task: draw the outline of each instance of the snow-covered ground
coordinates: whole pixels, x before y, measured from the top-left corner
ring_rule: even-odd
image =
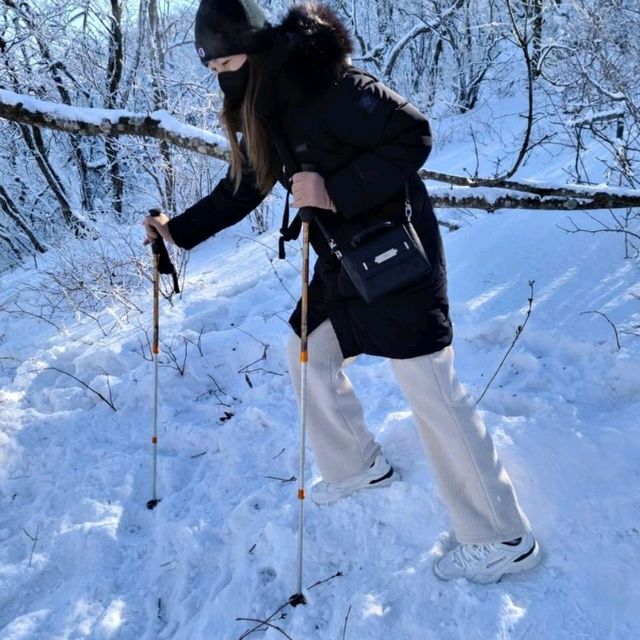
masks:
[[[0,315],[0,639],[236,640],[255,625],[243,619],[266,619],[294,592],[297,513],[294,476],[297,472],[297,411],[285,365],[286,319],[299,292],[296,250],[288,251],[292,264],[274,261],[281,283],[268,258],[277,243],[273,232],[253,240],[239,234],[240,228],[227,231],[192,252],[183,296],[161,306],[161,336],[181,365],[186,343],[188,351],[184,376],[173,366],[160,367],[159,507],[150,512],[152,364],[143,356],[151,323],[151,289],[144,286],[130,295],[145,311],[104,334],[94,321],[66,317],[66,334],[34,318]],[[523,639],[630,640],[640,637],[640,423],[640,338],[621,331],[640,324],[640,264],[624,259],[620,234],[568,234],[557,227],[564,215],[546,212],[508,212],[479,216],[455,232],[445,233],[458,374],[478,398],[525,318],[533,280],[533,312],[509,359],[479,405],[544,551],[543,563],[533,571],[489,586],[439,582],[431,573],[432,560],[452,543],[449,526],[407,406],[384,359],[363,356],[347,370],[365,407],[368,420],[403,479],[385,490],[350,497],[330,507],[306,506],[305,586],[339,575],[308,590],[308,606],[283,609],[270,621],[296,640],[456,640]],[[22,269],[2,277],[0,301],[7,308],[37,276],[37,271]],[[115,411],[63,370],[108,397],[110,385]],[[429,166],[459,169],[445,154]],[[256,631],[249,637],[284,638],[279,630]],[[620,330],[620,349],[608,320],[590,310],[605,313]],[[308,457],[308,478],[314,482],[313,456]],[[541,170],[536,177],[551,181],[554,176]],[[161,361],[168,366],[166,345]]]

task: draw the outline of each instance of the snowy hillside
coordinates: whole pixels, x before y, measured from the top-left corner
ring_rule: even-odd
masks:
[[[183,297],[161,307],[161,336],[181,360],[186,338],[190,340],[184,377],[172,366],[161,367],[159,493],[163,500],[154,512],[144,508],[150,496],[151,363],[140,355],[146,348],[143,327],[150,327],[151,290],[142,286],[136,299],[145,314],[103,336],[95,323],[68,318],[68,336],[39,321],[1,316],[0,407],[0,634],[1,640],[71,638],[232,640],[256,625],[236,619],[264,619],[280,607],[294,591],[296,515],[297,413],[285,367],[286,320],[293,301],[273,272],[265,245],[276,247],[274,233],[255,240],[228,231],[193,252]],[[624,260],[618,235],[570,235],[558,229],[559,215],[527,211],[482,217],[446,236],[458,372],[477,398],[502,358],[526,312],[530,280],[535,280],[533,313],[518,343],[480,406],[541,543],[545,560],[535,571],[489,586],[439,582],[431,572],[432,559],[450,544],[449,527],[407,407],[384,360],[363,356],[349,370],[369,420],[403,480],[379,492],[351,497],[331,507],[307,506],[305,585],[340,575],[309,590],[307,607],[285,608],[270,621],[296,640],[332,639],[485,640],[490,638],[627,639],[639,637],[640,511],[639,480],[640,338],[621,333],[619,351],[612,328],[602,316],[580,312],[599,309],[622,328],[640,319],[638,264]],[[5,305],[37,275],[24,269],[2,278],[2,298]],[[297,296],[299,276],[292,265],[274,262],[283,283]],[[108,379],[116,412],[70,376],[46,367],[72,373],[108,398]],[[253,632],[252,637],[285,638],[279,630]]]
[[[193,53],[196,1],[14,2],[0,2],[0,577],[0,640],[639,640],[640,628],[640,209],[600,197],[594,206],[618,206],[614,211],[579,211],[584,192],[605,186],[610,195],[638,198],[640,134],[640,17],[637,0],[573,0],[569,2],[362,0],[334,3],[354,41],[353,62],[373,72],[430,117],[435,147],[424,168],[442,173],[429,188],[442,200],[477,195],[474,212],[439,209],[447,258],[457,373],[476,399],[543,552],[537,568],[488,586],[438,581],[432,563],[455,543],[408,406],[385,359],[362,356],[347,369],[373,430],[402,479],[388,487],[320,508],[307,500],[304,569],[307,606],[287,606],[296,584],[298,413],[286,365],[287,319],[299,295],[300,246],[291,244],[286,262],[276,260],[282,193],[271,196],[257,214],[180,257],[187,266],[182,295],[161,299],[158,507],[151,511],[153,388],[151,259],[138,220],[151,205],[179,212],[202,196],[224,173],[220,84]],[[289,0],[263,0],[274,25],[290,10]],[[564,211],[512,210],[527,195],[533,207],[555,206]],[[307,488],[318,478],[310,450],[306,468]],[[497,196],[509,196],[507,207],[492,215]],[[486,178],[479,188],[463,178]]]

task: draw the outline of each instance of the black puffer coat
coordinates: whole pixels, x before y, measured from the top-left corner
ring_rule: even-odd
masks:
[[[327,190],[339,212],[323,214],[323,222],[340,247],[345,246],[354,234],[378,220],[404,217],[404,184],[408,181],[413,211],[413,223],[435,270],[427,281],[369,303],[360,298],[341,270],[316,224],[311,224],[311,243],[318,257],[310,287],[309,332],[329,317],[336,332],[345,358],[362,353],[398,358],[409,358],[435,352],[450,344],[452,335],[446,287],[446,271],[441,237],[426,189],[417,173],[431,150],[431,134],[428,122],[412,105],[368,74],[349,66],[347,61],[351,48],[348,33],[333,13],[319,5],[293,8],[274,33],[274,47],[268,55],[272,76],[266,84],[270,90],[261,107],[264,118],[279,129],[298,163],[311,163],[325,179]],[[260,204],[264,197],[255,189],[253,173],[247,169],[237,193],[229,176],[220,181],[212,193],[169,222],[169,229],[178,246],[188,249],[241,220]],[[300,330],[300,303],[289,321],[298,335]],[[286,188],[287,180],[280,169],[276,177]],[[274,166],[283,166],[274,147]]]

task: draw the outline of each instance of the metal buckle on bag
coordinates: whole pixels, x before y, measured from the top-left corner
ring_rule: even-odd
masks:
[[[338,259],[342,259],[342,254],[333,238],[330,238],[329,243],[329,245],[331,250]]]
[[[407,219],[410,223],[412,216],[412,209],[410,201],[407,198],[405,201],[405,214],[407,218]]]
[[[405,215],[408,221],[411,222],[412,216],[412,209],[410,196],[409,185],[406,180],[404,184],[405,196]]]

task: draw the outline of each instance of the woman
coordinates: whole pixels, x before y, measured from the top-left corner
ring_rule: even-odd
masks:
[[[437,223],[425,188],[417,173],[432,149],[429,122],[410,104],[366,73],[350,67],[351,40],[344,26],[328,8],[311,3],[292,8],[279,26],[271,26],[254,0],[201,0],[195,21],[196,49],[204,64],[216,73],[224,96],[222,120],[231,139],[231,168],[211,193],[171,221],[165,216],[145,219],[149,239],[159,235],[187,250],[250,214],[271,190],[276,180],[292,191],[294,208],[317,207],[324,234],[317,223],[311,223],[311,243],[318,257],[310,287],[308,423],[309,436],[323,480],[312,488],[312,500],[324,505],[356,491],[387,486],[398,477],[364,423],[362,408],[343,369],[346,360],[361,353],[390,357],[393,370],[411,406],[459,544],[434,563],[435,575],[446,580],[461,577],[484,584],[532,567],[539,561],[539,549],[515,496],[511,481],[498,459],[490,437],[474,405],[455,377],[443,250]],[[432,267],[430,277],[368,303],[356,292],[327,243],[325,233],[344,247],[357,232],[383,220],[403,220],[406,187],[413,214],[412,221]],[[300,303],[289,321],[295,332],[289,343],[290,371],[299,400],[299,366]],[[284,238],[295,238],[299,229],[297,217],[289,228],[283,223]],[[314,171],[299,171],[303,164],[313,164]]]

